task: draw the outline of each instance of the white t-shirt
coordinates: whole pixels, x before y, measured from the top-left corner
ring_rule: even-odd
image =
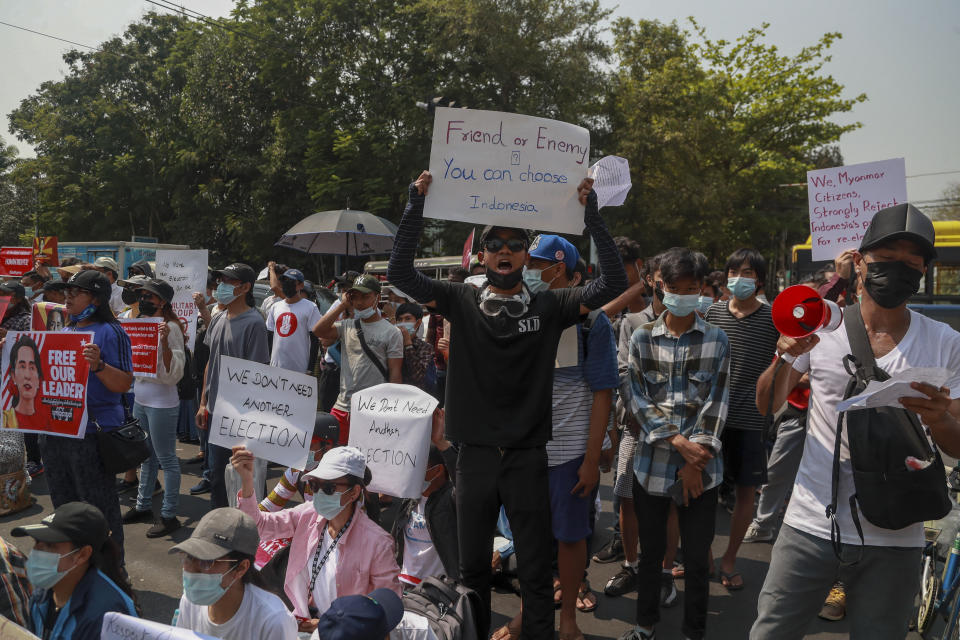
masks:
[[[339,557],[339,544],[329,555],[320,569],[312,592],[314,604],[321,615],[326,611],[337,597],[336,573]],[[324,527],[321,540],[315,553],[310,555],[304,568],[297,578],[301,582],[303,591],[308,591],[313,570],[314,562],[322,559],[332,541],[328,531]]]
[[[446,574],[444,568],[430,536],[425,517],[425,509],[428,497],[421,497],[417,504],[417,508],[412,512],[404,529],[404,549],[400,580],[409,584],[418,584],[422,579]],[[404,575],[415,579],[405,580]]]
[[[280,598],[264,590],[250,584],[245,584],[243,599],[239,608],[229,620],[222,624],[213,623],[208,616],[208,607],[193,604],[183,595],[180,600],[178,617],[176,627],[190,630],[225,640],[296,640],[298,625],[294,616],[286,607]]]
[[[301,373],[306,372],[309,360],[310,348],[310,333],[321,317],[319,310],[315,303],[308,300],[300,300],[292,304],[281,299],[270,306],[266,316],[266,328],[274,333],[270,365]]]
[[[831,499],[833,459],[838,415],[836,405],[840,402],[849,377],[842,364],[842,358],[851,352],[845,328],[842,323],[834,332],[820,334],[820,341],[814,349],[795,360],[793,368],[801,372],[810,372],[811,389],[806,439],[802,459],[784,522],[794,528],[827,540],[831,538],[830,523],[824,513]],[[942,367],[956,373],[946,384],[953,397],[960,397],[960,334],[947,325],[911,311],[908,332],[896,347],[877,361],[878,366],[891,375],[915,367]],[[859,545],[859,538],[850,513],[849,500],[854,490],[846,427],[842,433],[840,475],[838,494],[838,517],[842,539],[846,543]],[[923,523],[917,523],[899,530],[882,529],[873,525],[860,513],[865,545],[919,547],[924,545]]]

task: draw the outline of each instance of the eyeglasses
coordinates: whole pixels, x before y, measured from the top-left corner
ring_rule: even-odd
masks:
[[[321,481],[311,478],[308,483],[314,492],[320,491],[329,496],[334,494],[339,486],[349,489],[351,485],[347,482],[325,481]]]
[[[205,572],[210,570],[216,563],[236,563],[240,560],[232,559],[226,559],[202,560],[185,553],[181,553],[181,558],[182,568],[192,570],[194,569]]]
[[[486,240],[484,246],[487,251],[498,252],[505,244],[510,252],[516,253],[525,250],[527,246],[526,242],[517,238],[512,238],[506,241],[498,237],[494,237]]]

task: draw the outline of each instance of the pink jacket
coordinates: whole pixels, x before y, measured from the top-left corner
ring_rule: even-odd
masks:
[[[378,588],[388,588],[402,596],[402,591],[398,578],[399,570],[394,557],[394,541],[388,533],[368,518],[362,509],[358,509],[349,528],[338,543],[338,564],[336,570],[336,582],[337,596],[364,595]],[[238,507],[255,520],[261,539],[292,538],[286,575],[292,577],[300,574],[315,553],[320,540],[320,534],[327,520],[317,515],[310,502],[292,508],[270,513],[259,510],[256,497],[245,498],[238,496]],[[294,606],[294,614],[302,618],[310,618],[308,606],[310,595],[301,582],[288,579],[285,583],[284,590]]]

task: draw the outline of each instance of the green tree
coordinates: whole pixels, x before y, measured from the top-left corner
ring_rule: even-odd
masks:
[[[942,202],[935,207],[930,208],[933,220],[960,220],[960,183],[953,183],[943,191],[941,198]]]

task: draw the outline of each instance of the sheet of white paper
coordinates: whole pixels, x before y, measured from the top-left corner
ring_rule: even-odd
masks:
[[[629,169],[628,159],[616,156],[606,156],[589,168],[588,176],[594,178],[594,190],[597,194],[599,207],[610,206],[619,206],[623,204],[632,186]]]
[[[899,399],[903,397],[927,397],[926,395],[910,387],[911,382],[921,382],[940,387],[951,377],[950,371],[943,368],[924,368],[918,367],[903,371],[882,382],[871,381],[861,394],[850,398],[837,405],[838,411],[853,410],[886,406],[901,407]]]

